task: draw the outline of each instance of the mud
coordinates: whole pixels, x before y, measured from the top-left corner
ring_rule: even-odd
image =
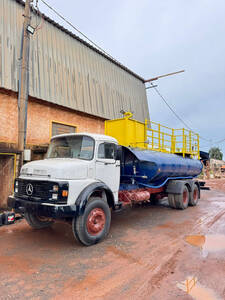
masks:
[[[182,211],[169,208],[166,198],[159,205],[139,206],[132,208],[127,207],[125,211],[113,215],[110,233],[106,240],[99,244],[89,247],[83,247],[74,240],[70,226],[62,223],[55,223],[52,228],[36,231],[31,229],[24,220],[20,220],[16,224],[0,227],[0,299],[123,299],[148,299],[152,300],[197,299],[202,295],[207,299],[225,299],[225,252],[224,247],[225,223],[225,180],[214,180],[206,183],[211,186],[211,190],[204,190],[198,206]],[[195,277],[197,281],[191,291],[181,287],[185,281]]]
[[[204,185],[210,187],[214,190],[225,192],[225,178],[220,178],[222,179],[217,179],[203,180],[207,183]]]

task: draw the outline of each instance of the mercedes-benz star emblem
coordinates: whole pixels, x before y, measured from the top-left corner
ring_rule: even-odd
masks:
[[[26,185],[26,191],[27,195],[31,196],[33,193],[33,185],[30,183]]]

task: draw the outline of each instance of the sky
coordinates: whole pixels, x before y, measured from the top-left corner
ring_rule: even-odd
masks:
[[[116,0],[112,1],[102,0],[95,1],[91,0],[81,1],[63,0],[45,0],[76,27],[112,56],[136,73],[146,79],[160,75],[184,69],[186,72],[155,81],[158,89],[178,115],[196,132],[203,138],[200,142],[200,150],[207,151],[213,146],[220,147],[225,157],[225,143],[216,143],[225,138],[225,8],[225,0],[160,0],[156,1],[148,0]],[[147,91],[150,116],[150,120],[175,128],[183,128],[184,126],[171,112],[153,88]],[[39,0],[38,5],[41,11],[71,31],[78,34],[60,19]]]

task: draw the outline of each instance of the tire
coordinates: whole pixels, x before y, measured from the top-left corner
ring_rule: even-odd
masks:
[[[190,194],[189,205],[192,206],[196,206],[198,203],[200,196],[199,189],[196,183],[195,185],[194,183],[193,188],[193,189],[191,193]]]
[[[169,206],[172,208],[176,208],[175,197],[175,195],[173,194],[168,194],[168,198]]]
[[[44,220],[40,218],[42,217],[40,217],[35,214],[26,212],[24,215],[25,218],[27,222],[31,227],[35,229],[39,229],[46,228],[50,226],[54,223],[54,221]]]
[[[181,194],[175,194],[174,197],[175,201],[175,205],[177,209],[182,209],[182,210],[187,208],[189,203],[189,193],[188,189],[186,185],[185,186],[184,184],[183,189]]]
[[[72,224],[72,228],[74,236],[80,243],[86,246],[93,245],[101,241],[108,235],[110,227],[111,221],[111,212],[107,202],[100,198],[91,198],[88,202],[85,208],[84,214],[80,216],[73,218]]]

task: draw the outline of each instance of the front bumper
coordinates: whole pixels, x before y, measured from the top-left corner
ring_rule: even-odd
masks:
[[[16,213],[22,213],[28,212],[37,214],[40,216],[42,216],[54,218],[67,218],[76,216],[78,213],[78,207],[75,205],[68,206],[66,205],[51,205],[44,203],[31,202],[31,201],[18,198],[14,196],[9,196],[8,199],[8,207],[15,210]]]

